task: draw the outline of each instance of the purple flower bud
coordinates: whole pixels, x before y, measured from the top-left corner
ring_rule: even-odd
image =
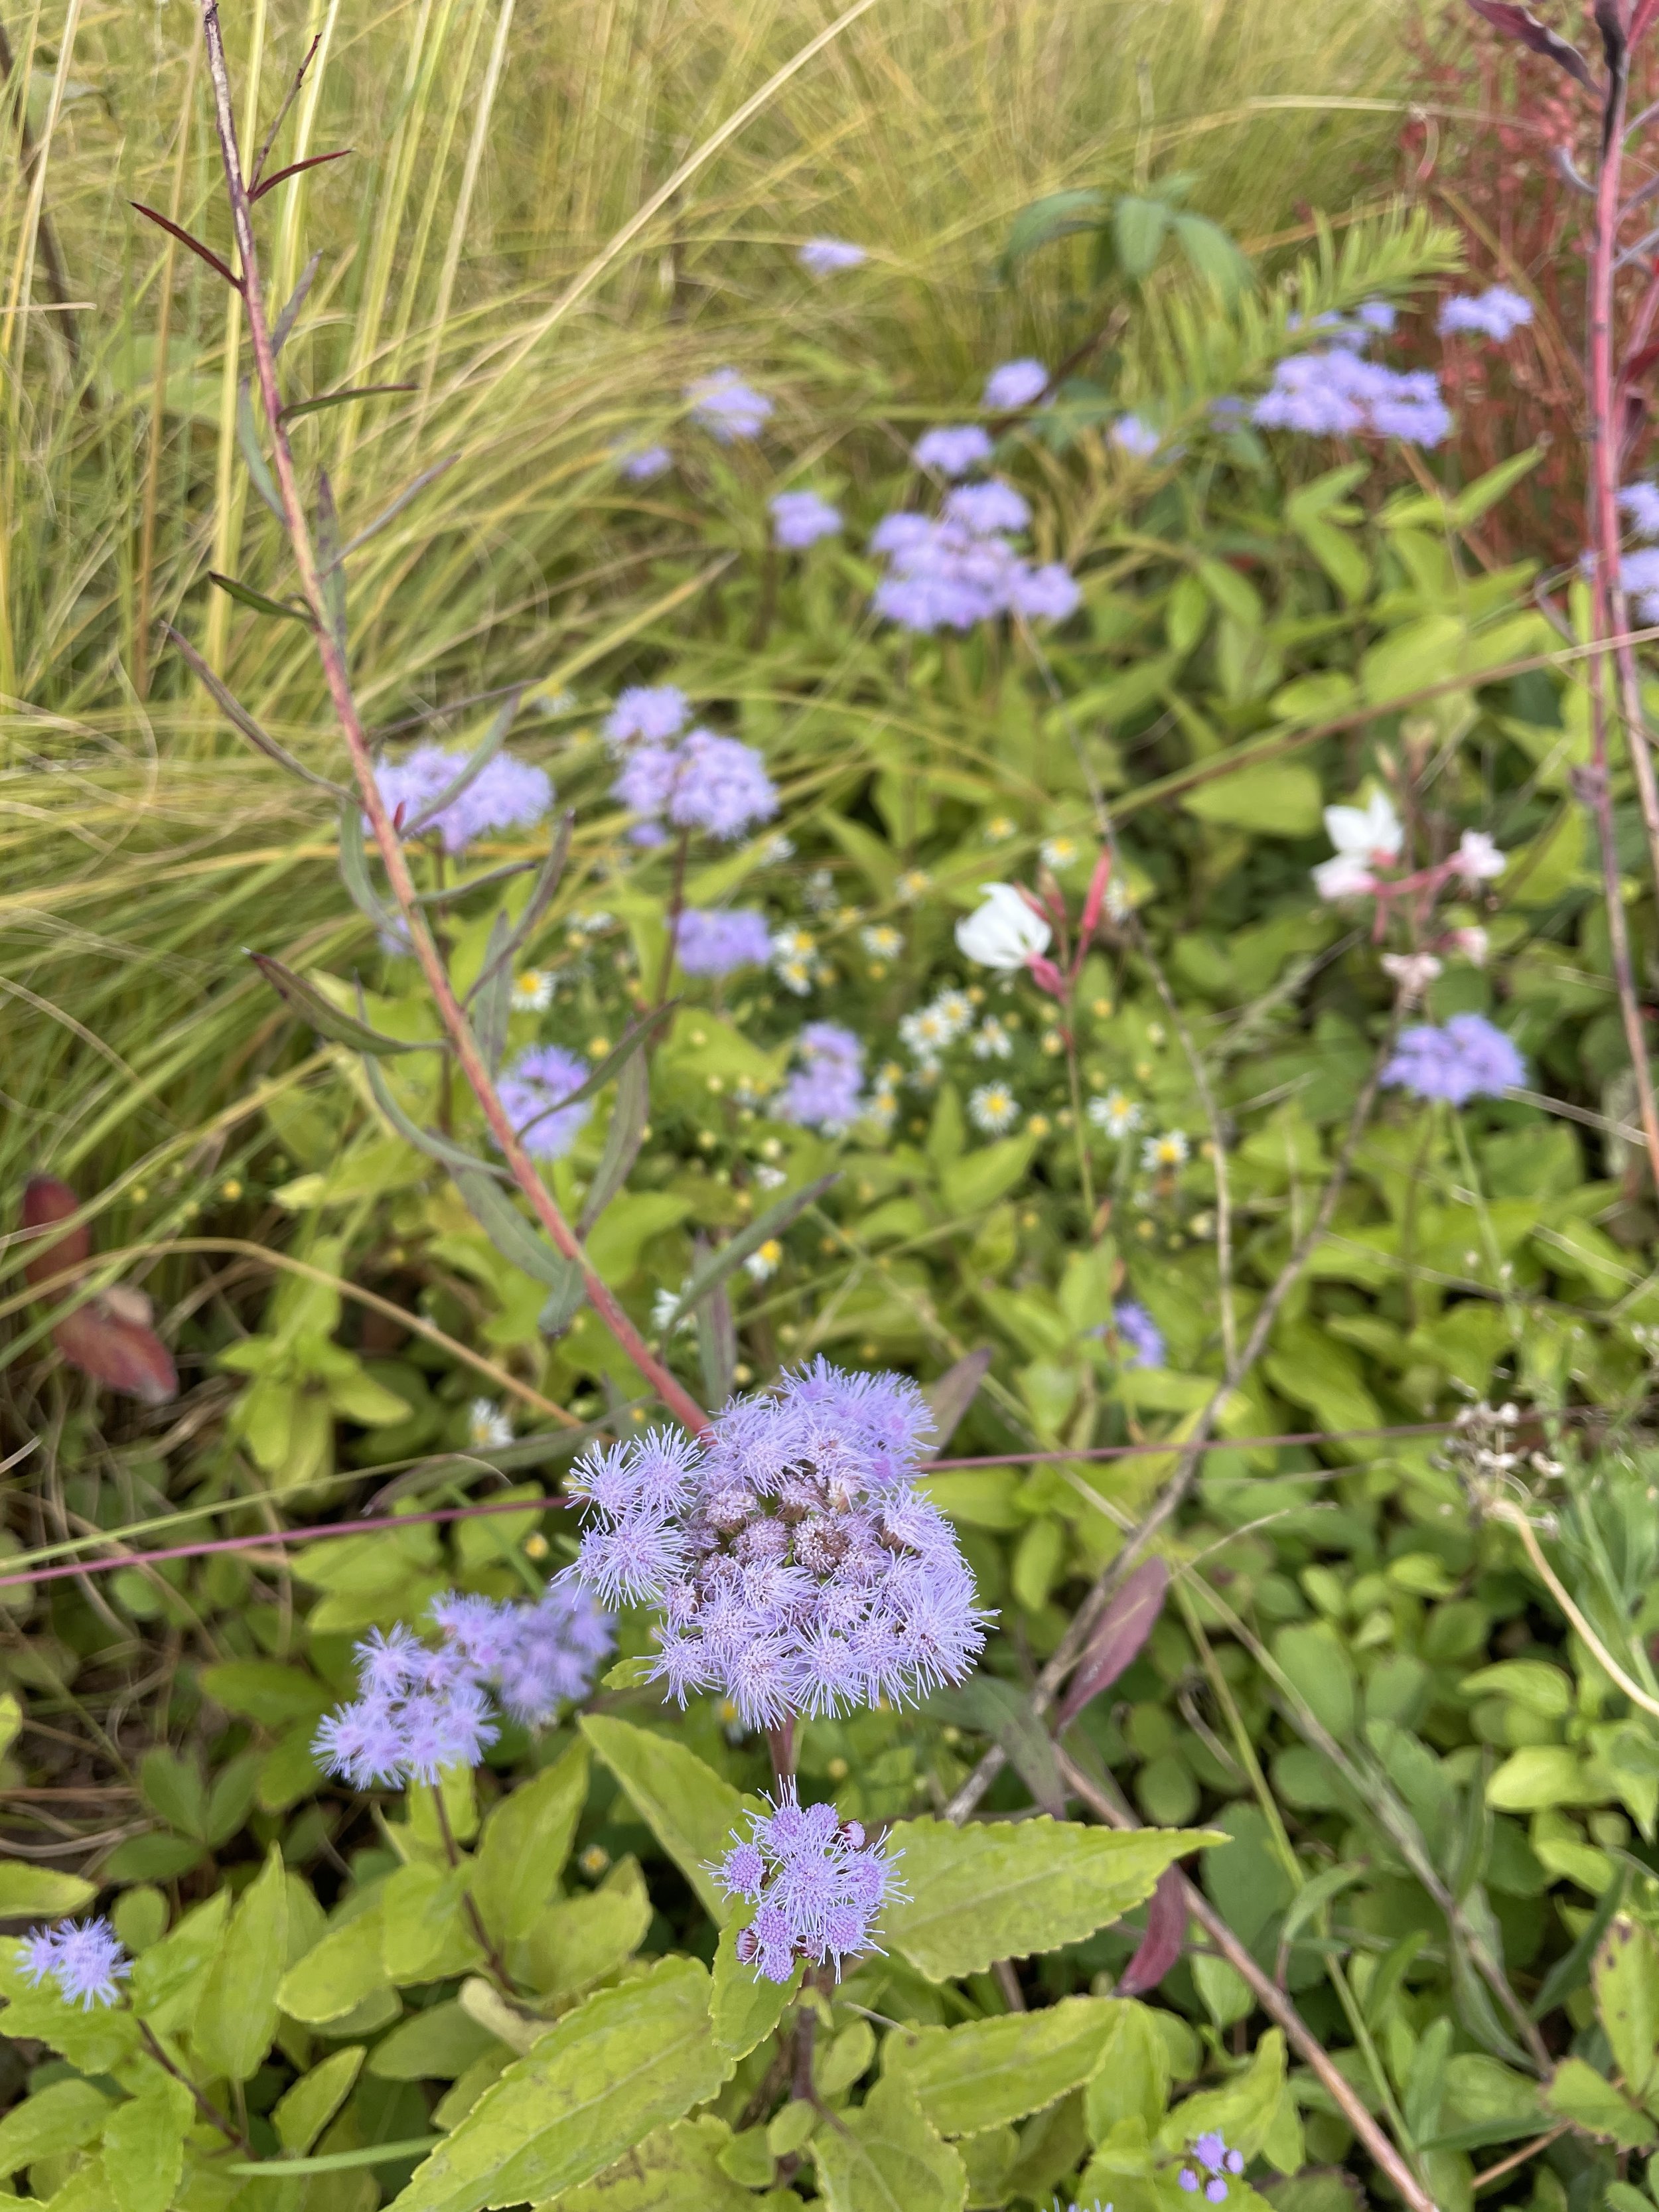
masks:
[[[780,493],[768,503],[773,519],[775,544],[782,550],[804,550],[823,538],[839,534],[843,527],[841,514],[834,506],[810,490]]]
[[[913,449],[913,457],[917,465],[951,478],[960,477],[990,459],[994,446],[987,432],[976,425],[940,427],[924,434]]]
[[[993,412],[1006,412],[1025,409],[1042,397],[1049,381],[1049,372],[1040,360],[1026,357],[1003,363],[991,372],[985,385],[982,404]]]

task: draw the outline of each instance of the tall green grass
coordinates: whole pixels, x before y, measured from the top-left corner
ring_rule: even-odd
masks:
[[[671,420],[688,376],[731,359],[780,398],[775,454],[817,449],[858,419],[906,420],[972,397],[988,361],[1028,349],[1054,357],[1082,334],[1063,249],[1000,284],[995,258],[1018,206],[1066,185],[1191,171],[1195,202],[1247,240],[1293,232],[1311,205],[1339,212],[1385,181],[1401,23],[1395,9],[1348,5],[1296,26],[1266,0],[875,0],[797,69],[790,64],[836,18],[815,0],[226,0],[246,143],[263,135],[312,36],[323,46],[274,161],[351,145],[352,158],[286,184],[263,207],[272,292],[283,295],[314,252],[324,260],[288,360],[299,389],[407,380],[416,392],[324,413],[306,432],[355,528],[437,459],[455,461],[354,563],[355,651],[366,713],[382,725],[507,682],[548,679],[604,656],[706,546],[696,504],[674,487],[624,495],[606,452]],[[228,251],[191,0],[30,0],[13,18],[9,149],[25,96],[36,162],[0,161],[0,1075],[4,1178],[40,1160],[96,1182],[193,1132],[253,1079],[276,1033],[269,1003],[239,972],[239,944],[320,951],[336,921],[326,811],[236,748],[157,637],[165,620],[189,632],[269,728],[313,758],[331,750],[320,685],[302,632],[248,615],[205,585],[210,567],[284,588],[280,544],[235,453],[238,307],[217,278],[128,208],[143,199]],[[794,246],[817,230],[858,238],[872,257],[855,282],[815,287],[794,266]],[[43,225],[76,308],[58,313]],[[748,120],[698,157],[776,76]],[[637,216],[679,171],[684,179],[642,225]]]

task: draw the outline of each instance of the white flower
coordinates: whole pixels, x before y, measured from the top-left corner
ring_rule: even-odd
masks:
[[[902,933],[890,925],[875,925],[863,928],[860,933],[861,942],[866,951],[873,957],[889,959],[897,957],[903,951],[904,942]]]
[[[1088,1119],[1112,1139],[1121,1140],[1139,1127],[1143,1118],[1142,1108],[1120,1090],[1113,1088],[1103,1097],[1091,1100],[1087,1109]]]
[[[743,1263],[746,1272],[756,1282],[763,1282],[775,1273],[783,1256],[783,1249],[778,1239],[771,1238],[767,1240],[744,1259]]]
[[[1021,1109],[1012,1092],[1006,1083],[996,1081],[980,1086],[971,1094],[969,1103],[969,1116],[978,1128],[989,1134],[1001,1134],[1012,1128],[1020,1118]]]
[[[981,1060],[1006,1060],[1012,1055],[1012,1042],[1005,1027],[994,1016],[988,1016],[972,1041],[970,1049],[975,1058]]]
[[[820,868],[813,871],[807,879],[804,895],[806,905],[815,913],[822,913],[833,907],[836,902],[833,876],[827,868]]]
[[[793,857],[796,850],[794,843],[787,836],[779,834],[770,837],[762,849],[760,859],[763,864],[772,865],[781,864]]]
[[[793,994],[801,996],[809,995],[813,987],[815,970],[810,963],[798,959],[788,959],[779,963],[775,969],[778,981]]]
[[[585,935],[592,935],[609,928],[612,924],[614,917],[608,911],[599,910],[583,917],[574,917],[569,926],[572,931]]]
[[[1006,842],[1017,834],[1018,825],[1012,818],[1004,815],[996,815],[984,823],[982,834],[986,842],[994,844]]]
[[[1182,1131],[1173,1130],[1146,1139],[1142,1147],[1142,1167],[1148,1171],[1172,1170],[1185,1164],[1189,1155],[1188,1139]]]
[[[509,1445],[514,1439],[510,1421],[497,1402],[488,1398],[479,1397],[471,1401],[468,1411],[468,1437],[473,1448],[480,1450]]]
[[[865,1105],[864,1117],[874,1122],[884,1130],[889,1128],[896,1116],[898,1103],[895,1091],[886,1085],[878,1085]]]
[[[956,942],[965,957],[979,964],[1011,974],[1025,965],[1028,957],[1045,953],[1053,936],[1048,924],[1030,908],[1019,891],[1012,884],[1000,883],[981,886],[984,904],[956,924]]]
[[[1407,1007],[1416,1005],[1427,988],[1442,972],[1442,962],[1432,954],[1384,954],[1380,965],[1397,982],[1401,1005]]]
[[[1127,885],[1120,876],[1114,874],[1108,883],[1104,898],[1104,908],[1108,917],[1115,922],[1121,923],[1133,911],[1133,900]]]
[[[550,971],[530,968],[514,980],[511,998],[512,1009],[516,1012],[543,1012],[549,1006],[554,994],[555,978]]]
[[[756,1165],[753,1170],[754,1179],[759,1188],[769,1191],[781,1187],[787,1179],[785,1170],[763,1163]]]
[[[947,1042],[954,1042],[971,1024],[973,1018],[973,1004],[965,993],[955,988],[945,988],[936,996],[931,1009],[945,1026]]]
[[[931,877],[926,870],[912,869],[902,873],[895,884],[895,896],[901,903],[909,904],[916,902],[931,886]]]
[[[1041,860],[1054,872],[1062,872],[1074,866],[1081,856],[1081,848],[1075,838],[1060,836],[1044,841],[1040,848]]]
[[[1503,873],[1507,865],[1506,856],[1498,848],[1491,836],[1484,831],[1465,830],[1453,860],[1457,872],[1471,887],[1483,881],[1494,879]]]
[[[1398,860],[1404,843],[1404,830],[1390,801],[1383,793],[1373,793],[1365,807],[1331,806],[1324,810],[1324,823],[1334,849],[1334,857],[1311,871],[1319,897],[1328,902],[1364,894],[1374,888],[1374,867]]]
[[[660,1334],[673,1319],[689,1283],[688,1278],[677,1291],[664,1287],[657,1290],[653,1297],[651,1313],[651,1322],[653,1332]],[[677,1334],[691,1326],[693,1315],[681,1314],[674,1327]]]
[[[1488,933],[1485,928],[1476,926],[1460,927],[1452,933],[1450,941],[1451,946],[1476,967],[1483,967],[1488,956],[1489,945]]]
[[[900,1039],[915,1058],[925,1065],[933,1065],[938,1054],[951,1041],[950,1030],[935,1006],[929,1006],[902,1018],[898,1024]]]

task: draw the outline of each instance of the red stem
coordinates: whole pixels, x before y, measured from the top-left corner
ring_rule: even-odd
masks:
[[[344,653],[329,629],[317,562],[283,414],[283,404],[259,276],[251,208],[241,173],[229,78],[216,0],[202,0],[202,20],[215,100],[216,121],[240,263],[251,345],[273,448],[274,465],[286,526],[334,711],[349,754],[363,805],[392,891],[455,1057],[508,1168],[558,1253],[580,1265],[588,1300],[622,1350],[676,1418],[696,1433],[709,1427],[708,1417],[653,1352],[592,1265],[514,1131],[425,921],[400,841],[379,792],[369,743],[356,707]]]

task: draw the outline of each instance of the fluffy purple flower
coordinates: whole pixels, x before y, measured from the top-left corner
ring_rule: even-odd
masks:
[[[1425,1100],[1444,1100],[1459,1106],[1477,1096],[1497,1096],[1525,1082],[1525,1060],[1510,1038],[1481,1015],[1468,1012],[1453,1016],[1443,1027],[1420,1024],[1402,1030],[1395,1053],[1383,1071],[1382,1082],[1405,1088]]]
[[[458,854],[482,834],[532,825],[544,817],[552,804],[553,787],[545,770],[503,752],[489,761],[465,789],[425,823],[420,834],[440,835],[447,853]],[[400,763],[380,762],[374,774],[382,800],[395,819],[402,809],[401,830],[405,836],[460,775],[469,757],[465,750],[449,751],[430,744],[417,747]]]
[[[746,965],[765,965],[770,956],[771,934],[764,915],[755,909],[688,909],[680,915],[676,935],[676,951],[681,965],[688,975],[722,976]]]
[[[823,1363],[784,1376],[773,1391],[729,1402],[702,1440],[649,1437],[586,1455],[572,1486],[590,1520],[572,1575],[609,1596],[659,1602],[664,1613],[655,1675],[682,1704],[693,1690],[718,1689],[733,1702],[745,1727],[774,1727],[791,1712],[843,1713],[884,1698],[901,1703],[967,1675],[983,1642],[984,1620],[951,1526],[914,1483],[917,1455],[932,1419],[915,1385],[896,1375],[848,1375]],[[803,1813],[779,1813],[778,1844]]]
[[[822,276],[860,266],[867,258],[866,250],[853,242],[826,236],[818,236],[806,240],[799,249],[796,258],[800,265],[814,276]]]
[[[534,1604],[508,1607],[514,1628],[494,1668],[495,1687],[506,1713],[524,1726],[539,1728],[551,1722],[561,1706],[586,1696],[601,1662],[615,1647],[614,1621],[581,1586],[556,1579]]]
[[[668,448],[659,443],[620,456],[618,465],[621,474],[629,482],[642,483],[653,481],[669,470],[672,465],[672,456]]]
[[[1040,398],[1048,385],[1049,373],[1044,362],[1031,357],[1023,357],[1000,365],[991,372],[985,385],[982,403],[986,409],[997,413],[1024,409]]]
[[[1437,326],[1440,335],[1470,334],[1483,336],[1498,343],[1505,342],[1517,330],[1531,324],[1534,317],[1532,303],[1523,295],[1503,286],[1495,286],[1477,295],[1449,297],[1441,305]]]
[[[764,1978],[787,1982],[799,1959],[834,1965],[837,1978],[848,1958],[874,1948],[873,1929],[885,1905],[901,1894],[896,1857],[878,1843],[866,1843],[859,1823],[842,1823],[832,1805],[800,1807],[793,1779],[782,1783],[770,1815],[750,1814],[748,1838],[733,1831],[732,1849],[710,1869],[729,1895],[758,1902],[758,1910],[737,1940],[737,1956]]]
[[[945,521],[958,524],[977,537],[995,533],[1018,533],[1027,530],[1031,518],[1028,502],[1009,485],[993,480],[955,487],[945,497],[942,508]]]
[[[659,745],[678,737],[690,717],[690,703],[684,692],[673,685],[647,686],[633,685],[623,690],[604,726],[605,738],[616,749],[638,740]]]
[[[937,520],[904,511],[885,517],[871,537],[871,550],[886,558],[887,570],[872,601],[878,613],[914,633],[931,634],[943,628],[964,630],[1012,611],[1033,619],[1063,616],[1073,611],[1079,598],[1073,579],[1060,563],[1033,570],[1003,532],[1030,521],[1025,502],[1006,485],[988,483],[957,488],[947,496],[944,515]]]
[[[791,1074],[779,1097],[779,1117],[830,1133],[841,1133],[860,1114],[864,1047],[854,1033],[830,1021],[805,1024],[797,1040],[797,1052],[802,1065]]]
[[[721,444],[754,439],[775,410],[774,401],[744,384],[734,370],[726,367],[685,388],[694,419]]]
[[[1074,577],[1061,563],[1053,562],[1032,569],[1023,565],[1010,580],[1010,602],[1013,611],[1028,620],[1064,620],[1075,611],[1081,602],[1081,591]]]
[[[612,789],[614,795],[639,814],[664,815],[678,828],[699,828],[724,841],[735,838],[757,822],[770,818],[778,811],[778,797],[757,750],[703,729],[693,729],[676,747],[641,744],[633,750]]]
[[[36,1987],[50,1978],[66,2002],[79,2002],[85,2011],[97,2005],[114,2005],[119,1996],[118,1983],[131,1973],[131,1962],[108,1920],[100,1917],[82,1922],[70,1921],[34,1931],[24,1941],[19,1963],[22,1976]]]
[[[913,458],[918,466],[951,478],[961,477],[990,459],[993,449],[991,438],[981,427],[969,425],[939,427],[924,434],[913,449]]]
[[[812,491],[800,490],[778,494],[769,503],[773,520],[775,544],[782,550],[804,550],[824,537],[840,534],[843,521],[837,509]]]
[[[1618,494],[1618,504],[1628,518],[1633,533],[1641,538],[1659,539],[1659,483],[1644,480],[1624,486]]]
[[[1437,380],[1431,371],[1398,373],[1346,347],[1292,355],[1277,364],[1273,384],[1252,410],[1252,418],[1260,427],[1289,429],[1317,435],[1346,436],[1367,433],[1395,436],[1428,447],[1442,442],[1450,428],[1452,419],[1440,398]]]
[[[1110,1326],[1120,1342],[1121,1365],[1126,1368],[1156,1368],[1164,1365],[1165,1345],[1161,1333],[1143,1305],[1135,1300],[1121,1299],[1115,1303]]]
[[[1109,433],[1110,441],[1119,450],[1133,458],[1149,459],[1158,452],[1161,442],[1159,432],[1132,413],[1126,413],[1115,422]]]
[[[1177,2172],[1176,2179],[1181,2189],[1188,2194],[1201,2194],[1209,2203],[1225,2203],[1230,2193],[1226,2176],[1242,2174],[1245,2161],[1240,2151],[1229,2148],[1220,2130],[1210,2130],[1196,2137],[1190,2147],[1189,2161]]]
[[[532,1046],[516,1058],[501,1076],[498,1087],[500,1098],[520,1139],[533,1158],[556,1160],[569,1152],[592,1111],[591,1098],[568,1108],[561,1103],[586,1082],[590,1071],[574,1055],[555,1045]]]

